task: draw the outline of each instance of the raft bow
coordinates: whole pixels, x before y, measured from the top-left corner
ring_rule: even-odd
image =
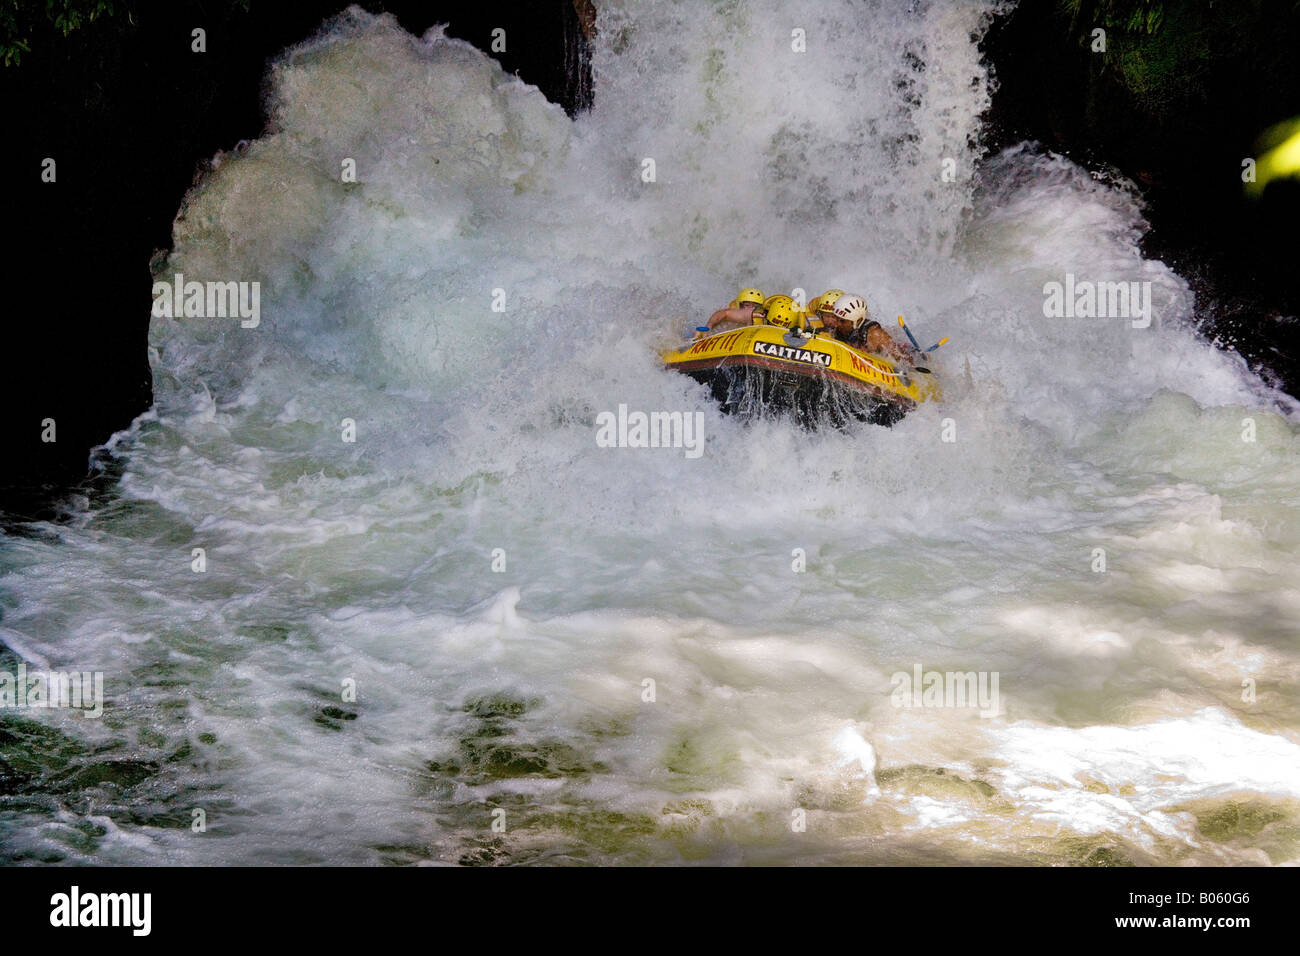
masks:
[[[826,418],[837,424],[851,417],[890,426],[921,402],[939,400],[939,386],[928,370],[894,362],[884,356],[861,351],[826,335],[803,335],[771,325],[754,325],[731,331],[718,332],[663,355],[666,368],[675,369],[710,386],[715,398],[727,412],[760,411],[767,408],[788,408],[810,424]]]

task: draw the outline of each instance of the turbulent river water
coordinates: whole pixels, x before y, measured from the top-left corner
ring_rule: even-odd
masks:
[[[260,282],[260,325],[219,318],[153,318],[150,339],[157,403],[99,456],[116,480],[60,521],[11,529],[0,545],[0,670],[102,672],[104,714],[16,705],[0,710],[0,857],[10,862],[191,863],[1282,863],[1300,860],[1300,471],[1294,403],[1196,336],[1188,284],[1137,248],[1145,226],[1135,189],[1026,144],[982,159],[980,118],[992,92],[977,46],[995,3],[629,2],[600,4],[593,111],[574,120],[470,46],[353,10],[274,64],[265,136],[217,159],[179,208],[172,251],[154,278]],[[721,415],[702,386],[662,368],[658,352],[748,284],[768,291],[853,289],[889,327],[899,313],[926,339],[951,338],[931,362],[945,394],[896,425],[810,431],[779,417],[747,421]],[[704,451],[598,446],[596,418],[619,407],[704,415]],[[1152,320],[1044,316],[1045,283],[1149,282]]]

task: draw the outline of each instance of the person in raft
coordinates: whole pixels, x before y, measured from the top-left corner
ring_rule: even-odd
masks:
[[[855,294],[842,293],[837,297],[828,301],[825,295],[819,305],[819,315],[828,334],[848,344],[860,347],[865,344],[865,339],[858,333],[867,317],[867,308],[864,298]]]
[[[873,320],[865,323],[861,329],[862,349],[898,361],[904,361],[914,365],[918,356],[925,357],[910,346],[897,342],[881,324]]]
[[[914,365],[914,350],[893,340],[889,333],[878,322],[868,319],[867,307],[864,299],[859,295],[846,294],[837,299],[824,320],[829,331],[846,344],[858,350],[880,355],[895,361],[905,361]]]
[[[744,326],[761,323],[767,316],[762,291],[752,288],[741,289],[730,305],[718,310],[707,321],[708,330],[712,331],[721,324],[728,323]]]
[[[769,297],[766,303],[766,323],[772,325],[787,329],[803,329],[806,324],[806,315],[793,298],[787,295],[780,294]]]
[[[810,328],[816,332],[830,332],[829,320],[833,319],[833,306],[840,297],[846,294],[844,290],[832,289],[813,299],[808,303],[807,312]]]

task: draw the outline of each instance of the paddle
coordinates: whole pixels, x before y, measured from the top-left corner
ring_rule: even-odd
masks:
[[[944,337],[928,349],[922,350],[917,341],[905,323],[901,314],[898,318],[899,324],[903,329],[914,348],[923,353],[931,353],[949,341],[949,337]]]
[[[919,344],[905,323],[902,316],[899,314],[898,319],[899,326],[903,329],[914,348],[921,351]]]

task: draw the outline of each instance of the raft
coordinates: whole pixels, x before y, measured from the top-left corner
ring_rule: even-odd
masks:
[[[825,334],[800,333],[769,325],[754,325],[731,331],[716,332],[676,350],[663,353],[664,367],[681,372],[707,385],[726,413],[761,414],[771,411],[788,411],[805,424],[815,425],[826,422],[839,426],[856,419],[890,427],[920,403],[940,400],[939,385],[928,369],[897,363],[881,355],[864,352]]]

